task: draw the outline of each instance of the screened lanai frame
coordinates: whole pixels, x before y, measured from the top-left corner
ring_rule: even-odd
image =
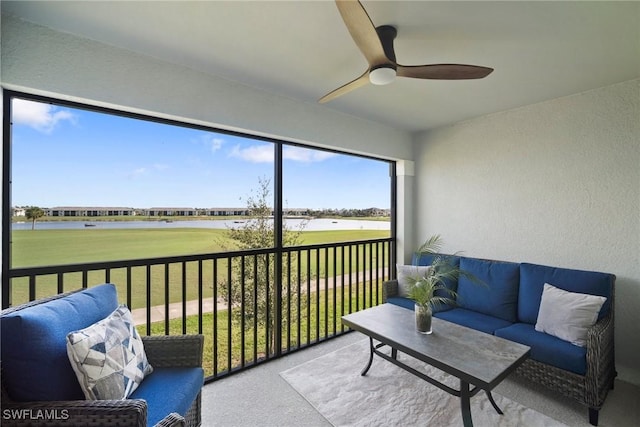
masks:
[[[319,147],[257,135],[175,120],[72,101],[4,89],[3,94],[2,202],[2,308],[11,306],[10,272],[11,268],[11,225],[12,221],[11,200],[12,124],[12,99],[20,99],[49,104],[128,118],[233,136],[265,142],[272,143],[274,147],[273,204],[274,210],[274,228],[275,240],[273,249],[278,253],[282,253],[283,245],[283,215],[284,209],[283,202],[283,148],[288,146],[321,151],[385,162],[389,165],[390,201],[391,220],[390,225],[390,236],[393,243],[396,239],[396,165],[394,161],[322,147]],[[395,249],[390,252],[392,265],[395,265]]]

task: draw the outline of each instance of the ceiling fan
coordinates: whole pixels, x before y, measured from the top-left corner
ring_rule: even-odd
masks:
[[[406,77],[422,79],[455,80],[484,78],[494,70],[488,67],[459,64],[440,64],[405,66],[397,63],[394,50],[393,41],[398,33],[395,27],[387,25],[380,26],[376,28],[361,3],[356,0],[336,0],[337,7],[354,41],[365,57],[369,65],[368,69],[360,76],[354,80],[334,90],[321,98],[318,102],[325,103],[367,84],[383,85],[391,83],[397,77]]]

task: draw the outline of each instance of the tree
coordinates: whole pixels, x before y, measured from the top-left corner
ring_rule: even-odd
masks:
[[[237,257],[232,260],[232,272],[231,283],[221,283],[219,290],[220,296],[233,305],[232,317],[237,326],[243,323],[245,331],[253,328],[254,322],[260,328],[266,328],[267,353],[271,354],[275,349],[277,328],[275,315],[277,306],[276,295],[277,286],[281,287],[283,313],[290,306],[293,310],[299,297],[295,288],[287,292],[285,284],[289,281],[294,284],[298,277],[295,272],[291,273],[292,277],[287,278],[287,269],[283,268],[282,277],[276,279],[276,253],[270,252],[253,256]],[[267,204],[270,197],[270,181],[265,178],[260,178],[258,192],[248,197],[247,204],[250,219],[229,230],[229,236],[237,245],[239,250],[273,248],[275,244],[275,233],[272,216],[273,209]],[[300,244],[301,234],[305,224],[304,223],[295,231],[283,224],[283,246],[294,246]],[[297,258],[295,253],[282,256],[295,267]],[[289,316],[281,315],[282,327],[286,327],[287,317],[296,318],[291,312]],[[243,312],[239,307],[244,307]]]
[[[37,220],[38,219],[44,216],[45,214],[44,210],[40,208],[35,206],[31,206],[26,209],[25,214],[27,219],[32,221],[32,230],[35,229],[35,224]]]

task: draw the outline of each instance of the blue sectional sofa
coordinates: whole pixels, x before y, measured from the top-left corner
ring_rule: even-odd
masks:
[[[457,282],[450,282],[445,285],[457,292],[456,305],[436,308],[433,316],[452,322],[530,346],[531,350],[530,357],[516,373],[549,387],[579,401],[589,408],[589,419],[592,425],[597,425],[599,411],[616,376],[614,356],[614,292],[615,276],[611,274],[554,267],[525,263],[516,263],[447,255],[452,263],[479,279],[483,284],[476,283],[461,275]],[[538,320],[544,288],[546,289],[545,310],[552,308],[552,288],[545,288],[545,284],[551,285],[564,295],[588,294],[587,299],[600,301],[601,305],[595,324],[588,329],[584,347],[560,338],[556,335],[536,330],[537,322],[542,331],[547,317]],[[399,295],[398,281],[392,280],[383,284],[383,301],[413,309],[414,303],[405,296]],[[412,265],[431,266],[434,255],[414,255]],[[562,317],[564,309],[555,310]]]
[[[199,426],[201,422],[201,389],[203,382],[202,356],[204,337],[200,335],[133,337],[141,339],[148,362],[154,370],[142,378],[139,385],[127,399],[87,400],[68,356],[67,337],[70,332],[83,330],[110,316],[119,306],[115,285],[103,284],[90,288],[58,295],[3,310],[0,317],[2,368],[2,425],[78,426],[82,425],[103,426]],[[128,345],[130,334],[121,345]],[[114,382],[120,384],[122,379]]]

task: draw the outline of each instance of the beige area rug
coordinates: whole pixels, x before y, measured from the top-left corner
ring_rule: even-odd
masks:
[[[334,426],[411,426],[454,427],[463,426],[459,399],[447,393],[419,378],[376,356],[367,375],[363,377],[359,374],[366,364],[369,355],[368,340],[363,340],[280,373],[283,378]],[[471,399],[471,410],[474,427],[567,427],[563,424],[534,410],[527,408],[496,393],[492,393],[497,404],[505,412],[502,416],[496,413],[482,390]],[[458,390],[458,380],[435,368],[426,365],[400,352],[397,358]]]

